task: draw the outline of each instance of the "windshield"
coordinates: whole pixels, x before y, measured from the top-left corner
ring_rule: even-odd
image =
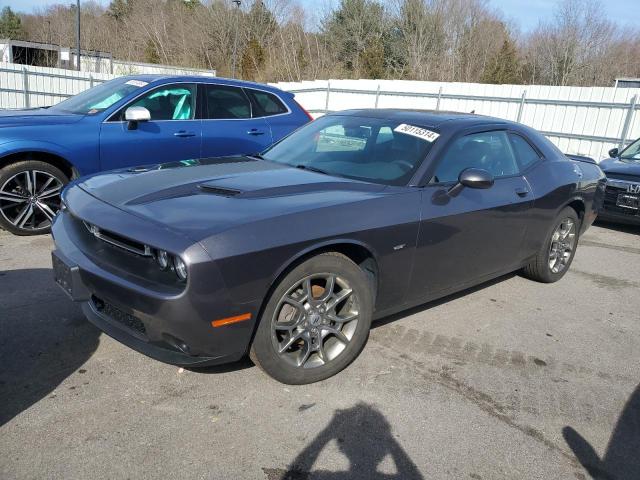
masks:
[[[147,82],[123,78],[118,78],[101,84],[78,94],[51,107],[51,109],[73,114],[92,115],[102,112],[126,96],[137,90],[147,85]]]
[[[429,151],[439,134],[418,126],[404,124],[393,120],[341,115],[329,115],[321,118],[303,127],[261,154],[267,160],[342,177],[389,185],[406,185]]]
[[[621,152],[620,157],[621,160],[629,161],[634,162],[640,162],[640,139],[638,139]]]

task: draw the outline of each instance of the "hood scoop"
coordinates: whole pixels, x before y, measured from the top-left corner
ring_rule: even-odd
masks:
[[[215,195],[226,197],[233,197],[242,193],[240,190],[238,190],[216,186],[209,184],[206,183],[198,185],[198,186],[203,192]]]

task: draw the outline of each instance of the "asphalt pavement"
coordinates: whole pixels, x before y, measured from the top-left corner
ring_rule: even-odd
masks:
[[[0,479],[52,478],[57,479],[333,479],[640,479],[640,228],[597,225],[583,237],[570,272],[558,284],[538,284],[513,274],[464,293],[376,322],[364,352],[349,368],[329,380],[308,386],[286,386],[273,381],[248,361],[197,372],[159,363],[133,351],[97,331],[53,283],[50,259],[51,237],[15,237],[0,231]]]

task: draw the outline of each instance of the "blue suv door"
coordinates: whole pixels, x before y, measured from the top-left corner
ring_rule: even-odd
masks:
[[[192,83],[176,83],[153,88],[131,102],[102,124],[100,136],[100,157],[102,169],[106,170],[130,166],[175,161],[200,157],[202,130],[197,108],[197,85]],[[131,124],[125,121],[125,110],[134,106],[146,108],[150,113],[150,120]]]
[[[201,150],[203,158],[239,154],[250,154],[260,152],[273,142],[270,126],[263,118],[252,118],[252,103],[242,88],[224,85],[212,84],[200,84],[203,99],[202,144]]]

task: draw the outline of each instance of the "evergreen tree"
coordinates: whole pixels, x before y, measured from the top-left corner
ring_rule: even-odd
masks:
[[[247,44],[242,53],[240,65],[241,77],[247,80],[256,80],[258,77],[260,72],[264,66],[266,57],[265,52],[259,41],[252,37]]]
[[[24,35],[24,31],[20,17],[8,6],[2,9],[0,16],[0,38],[5,39],[11,39],[16,40],[23,39]]]
[[[510,84],[519,83],[521,79],[521,67],[516,47],[513,41],[507,37],[504,41],[500,49],[487,65],[481,80],[485,83],[502,84]]]

